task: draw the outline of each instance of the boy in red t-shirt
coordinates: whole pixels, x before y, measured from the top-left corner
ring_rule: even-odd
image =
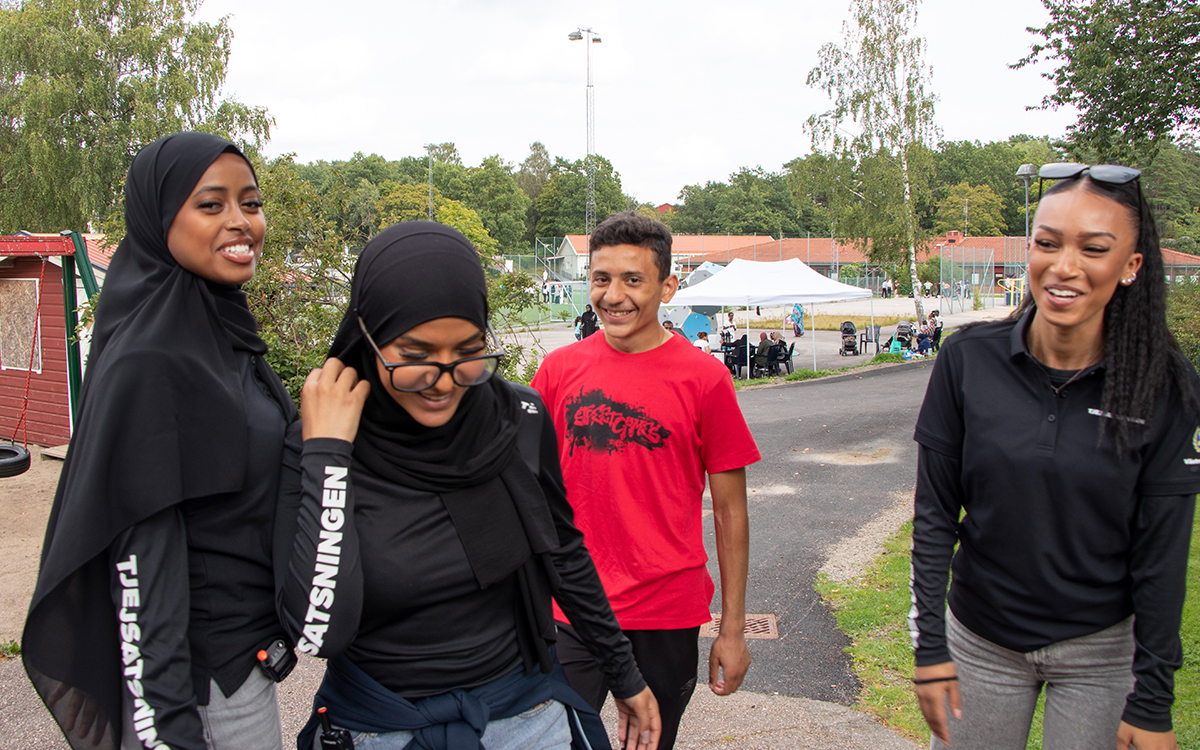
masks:
[[[697,675],[699,626],[710,620],[709,607],[714,591],[703,543],[702,502],[706,474],[711,491],[721,585],[721,632],[711,647],[708,682],[716,695],[728,695],[738,690],[751,660],[744,634],[749,539],[745,467],[761,458],[739,407],[728,370],[720,362],[664,329],[658,322],[658,307],[672,299],[679,282],[670,272],[671,235],[665,225],[635,213],[616,214],[597,227],[590,240],[590,299],[604,325],[603,333],[550,353],[531,384],[540,392],[555,422],[568,497],[615,612],[633,646],[638,665],[659,703],[663,726],[659,749],[672,749],[680,720],[694,689]],[[602,674],[556,606],[560,635],[557,652],[572,687],[599,711],[609,691]]]

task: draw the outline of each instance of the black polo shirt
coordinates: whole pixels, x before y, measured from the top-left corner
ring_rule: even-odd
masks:
[[[1007,649],[1025,652],[1108,628],[1136,612],[1140,660],[1152,657],[1146,686],[1168,680],[1181,659],[1178,638],[1195,493],[1200,492],[1200,430],[1173,386],[1158,398],[1148,421],[1132,424],[1128,446],[1119,456],[1110,432],[1099,434],[1101,420],[1118,418],[1100,411],[1104,362],[1087,369],[1058,393],[1052,388],[1066,379],[1038,363],[1027,350],[1024,333],[1032,316],[974,327],[951,336],[943,346],[930,381],[914,437],[921,445],[914,527],[912,631],[919,665],[946,661],[943,614],[947,567],[956,541],[949,606],[969,630]],[[1193,387],[1200,387],[1193,370]]]

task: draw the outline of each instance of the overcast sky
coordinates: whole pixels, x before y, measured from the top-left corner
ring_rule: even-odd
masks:
[[[318,2],[311,0],[206,0],[199,17],[209,20],[228,14],[235,35],[225,93],[246,103],[266,106],[277,121],[268,154],[295,153],[300,161],[349,159],[357,150],[393,159],[424,153],[425,143],[454,141],[468,166],[493,153],[519,164],[532,141],[542,140],[552,155],[581,160],[586,154],[585,119],[586,43],[568,41],[567,34],[581,26],[594,28],[603,42],[591,45],[596,117],[596,151],[613,161],[627,193],[649,203],[675,202],[684,185],[724,180],[742,166],[779,170],[784,163],[811,150],[801,125],[809,115],[830,108],[827,98],[804,84],[822,43],[840,43],[850,1],[740,0],[625,0],[585,3],[568,0],[426,0]],[[919,31],[926,39],[943,139],[1000,140],[1019,133],[1059,136],[1075,118],[1074,111],[1025,111],[1051,90],[1038,73],[1050,68],[1011,70],[1006,66],[1026,54],[1034,38],[1025,28],[1043,24],[1046,15],[1040,0],[924,0]]]

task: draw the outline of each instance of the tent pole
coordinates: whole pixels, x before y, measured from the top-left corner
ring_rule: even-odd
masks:
[[[872,294],[870,300],[870,309],[871,321],[870,325],[872,326],[871,330],[871,334],[877,338],[877,334],[875,333],[874,326],[873,302],[874,294],[874,290],[872,289]],[[878,341],[876,340],[876,344],[878,348]],[[867,286],[870,288],[870,285]]]
[[[750,338],[750,325],[749,306],[747,300],[746,311],[746,336],[747,344],[744,363],[746,368],[746,373],[745,378],[750,380],[751,368],[751,358],[749,351],[751,345]]]

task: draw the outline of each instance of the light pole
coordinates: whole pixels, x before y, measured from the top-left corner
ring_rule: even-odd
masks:
[[[1025,205],[1026,209],[1025,214],[1025,265],[1027,271],[1029,260],[1029,241],[1030,237],[1029,222],[1029,190],[1032,179],[1037,175],[1037,171],[1032,164],[1022,164],[1015,175],[1024,181],[1025,191]]]
[[[433,160],[433,144],[426,144],[428,169],[428,217],[429,221],[433,221],[433,174],[432,170]]]
[[[587,188],[585,212],[585,234],[590,235],[595,225],[596,212],[595,193],[594,136],[594,93],[590,60],[590,43],[601,43],[601,38],[590,28],[578,28],[569,34],[568,38],[573,41],[585,40],[587,64],[586,104],[587,114],[587,153],[585,161],[585,167],[587,182]]]

